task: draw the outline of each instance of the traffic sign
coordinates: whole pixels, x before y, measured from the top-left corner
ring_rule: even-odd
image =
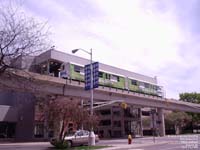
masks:
[[[98,62],[94,62],[92,66],[93,66],[93,88],[98,88],[99,82],[99,63]]]
[[[91,73],[90,64],[84,66],[85,82],[85,90],[90,90],[91,86]]]
[[[127,108],[127,103],[123,102],[122,101],[121,106],[124,110],[125,109]]]
[[[94,62],[93,64],[92,62],[92,67],[93,73],[92,71],[93,77],[93,82],[91,86],[91,71],[90,64],[88,64],[84,66],[85,80],[85,90],[90,90],[91,88],[94,89],[92,88],[97,88],[99,83],[99,64],[98,62]]]

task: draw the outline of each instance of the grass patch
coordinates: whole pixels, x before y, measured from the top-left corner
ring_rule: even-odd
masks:
[[[79,146],[81,147],[76,147],[70,149],[72,150],[92,150],[106,148],[110,146]]]
[[[90,150],[101,149],[110,147],[112,146],[76,146],[78,147],[65,148],[61,149],[53,147],[50,147],[49,150]]]
[[[53,147],[55,148],[50,148],[53,150],[92,150],[106,148],[111,147],[109,146],[80,146],[76,147],[68,148],[61,149]]]

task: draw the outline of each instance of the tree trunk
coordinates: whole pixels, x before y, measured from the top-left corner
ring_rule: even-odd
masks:
[[[59,140],[62,140],[63,142],[64,138],[63,134],[64,130],[64,121],[62,119],[61,124],[61,128],[59,136]]]
[[[180,127],[177,125],[175,125],[175,134],[178,135],[180,134]]]

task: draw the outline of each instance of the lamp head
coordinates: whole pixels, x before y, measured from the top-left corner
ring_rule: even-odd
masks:
[[[71,51],[73,52],[71,53],[75,53],[80,49],[75,49]]]

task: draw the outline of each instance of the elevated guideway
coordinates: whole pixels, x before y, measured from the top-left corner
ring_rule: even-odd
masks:
[[[64,96],[76,97],[84,99],[90,99],[90,92],[84,90],[84,83],[77,81],[65,79],[43,75],[35,73],[22,71],[18,70],[8,70],[10,71],[2,75],[0,79],[0,83],[3,88],[7,88],[17,90],[19,91],[24,90],[29,92],[33,92],[39,94],[43,93]],[[142,107],[148,107],[164,109],[170,110],[174,110],[200,113],[200,105],[191,103],[174,100],[148,95],[133,92],[125,90],[118,89],[100,86],[94,90],[94,101],[112,101],[116,100],[117,101],[121,100],[129,104],[133,104]]]

